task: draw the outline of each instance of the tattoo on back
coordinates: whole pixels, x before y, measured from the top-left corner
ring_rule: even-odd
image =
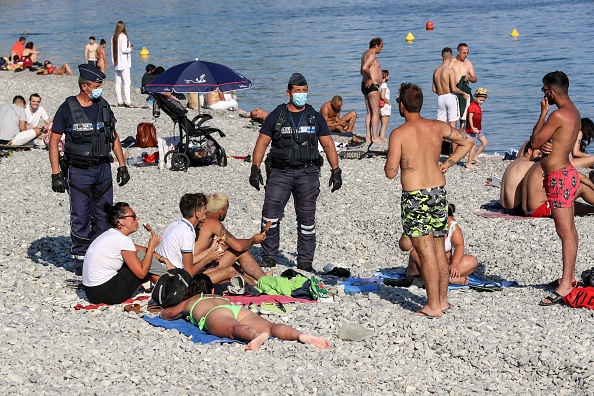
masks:
[[[414,168],[410,166],[410,159],[408,158],[403,158],[404,162],[404,166],[402,166],[402,170],[405,171],[410,171],[412,172],[416,170]]]

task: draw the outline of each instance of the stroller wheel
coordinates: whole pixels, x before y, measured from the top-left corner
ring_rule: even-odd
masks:
[[[190,160],[188,156],[184,153],[174,153],[171,158],[171,170],[176,171],[187,171],[187,168],[188,170],[190,164]]]
[[[227,157],[224,148],[220,147],[220,148],[218,151],[217,149],[216,160],[217,165],[224,167],[228,166],[227,165]]]

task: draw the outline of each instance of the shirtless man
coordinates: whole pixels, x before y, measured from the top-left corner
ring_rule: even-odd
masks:
[[[469,48],[466,43],[460,43],[457,48],[457,56],[451,60],[449,66],[454,72],[454,78],[457,88],[470,95],[472,90],[469,85],[469,82],[476,83],[477,79],[472,62],[467,59]],[[470,104],[472,97],[469,95],[468,100],[464,96],[457,94],[460,111],[460,129],[465,128],[466,114],[467,109]]]
[[[90,43],[85,46],[85,54],[84,52],[85,63],[90,64],[91,64],[96,67],[97,67],[97,51],[99,47],[99,46],[95,41],[95,37],[91,36],[90,38],[89,36],[89,42]]]
[[[526,216],[538,218],[545,217],[551,217],[552,213],[551,205],[547,197],[543,183],[544,179],[543,174],[543,169],[538,161],[529,169],[524,178],[521,188],[521,204]],[[574,202],[575,208],[575,214],[587,214],[594,213],[594,185],[586,175],[578,172],[580,184],[575,195],[576,199],[580,197],[588,203]]]
[[[467,101],[470,95],[460,89],[455,85],[459,82],[455,78],[455,73],[453,69],[449,67],[452,59],[452,49],[446,46],[442,51],[442,57],[443,63],[439,67],[435,69],[433,76],[432,91],[438,95],[437,112],[437,120],[447,122],[455,128],[460,117],[458,101],[456,95],[462,95]]]
[[[566,74],[560,71],[556,71],[547,74],[542,78],[543,85],[541,89],[544,94],[541,104],[541,114],[533,130],[531,140],[533,148],[540,148],[551,138],[553,146],[551,153],[539,162],[545,175],[545,192],[550,203],[557,233],[561,240],[562,246],[563,270],[558,289],[554,290],[554,295],[541,300],[540,304],[546,306],[564,302],[562,298],[572,290],[572,284],[575,280],[575,267],[578,244],[578,236],[574,221],[574,203],[575,195],[580,185],[578,173],[574,166],[570,164],[569,157],[576,141],[581,125],[580,114],[568,95],[569,80]],[[553,111],[547,119],[550,104],[555,104],[558,109]]]
[[[361,85],[361,90],[364,96],[367,111],[365,120],[366,130],[366,142],[386,142],[379,137],[380,105],[380,91],[379,87],[382,82],[382,75],[381,66],[377,56],[382,50],[384,45],[381,38],[377,37],[371,40],[369,44],[369,49],[362,55],[360,73],[363,79]]]
[[[541,154],[540,148],[533,150],[529,140],[524,147],[523,155],[519,156],[509,164],[504,173],[501,184],[500,197],[501,206],[506,209],[508,213],[517,216],[523,216],[524,212],[522,206],[522,186],[524,177],[535,161],[540,160]]]
[[[332,100],[325,103],[321,106],[320,112],[327,122],[330,131],[335,132],[353,132],[357,116],[356,112],[353,111],[349,112],[342,117],[340,117],[340,113],[342,106],[342,97],[337,95],[332,98]]]
[[[241,274],[249,284],[255,285],[259,278],[266,275],[259,266],[258,262],[254,259],[249,250],[253,245],[261,243],[266,237],[266,232],[255,234],[249,239],[237,239],[227,230],[222,223],[225,219],[228,211],[229,205],[228,197],[220,192],[207,196],[206,213],[206,219],[200,228],[199,234],[194,249],[194,254],[199,254],[207,250],[213,244],[213,240],[219,239],[220,243],[226,245],[226,249],[222,255],[217,261],[212,262],[214,266],[203,271],[213,279],[216,271],[216,279],[212,282],[219,283],[228,280],[239,273],[233,265],[237,260],[239,264]],[[203,268],[211,262],[202,262]]]
[[[427,304],[414,314],[432,318],[441,316],[443,311],[449,308],[447,293],[449,279],[449,267],[444,244],[448,230],[447,211],[447,194],[445,188],[445,172],[464,157],[471,149],[473,142],[465,132],[461,132],[444,122],[423,119],[420,114],[423,98],[421,88],[411,83],[403,83],[399,90],[398,104],[400,113],[405,119],[405,123],[392,131],[389,140],[387,159],[384,169],[387,178],[393,179],[401,168],[401,181],[402,187],[401,210],[403,229],[403,234],[409,236],[420,260],[420,271],[424,281],[427,294]],[[442,138],[459,144],[452,155],[443,163],[439,164]]]

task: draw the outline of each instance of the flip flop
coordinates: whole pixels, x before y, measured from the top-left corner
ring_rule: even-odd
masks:
[[[436,319],[441,317],[439,316],[434,316],[422,311],[416,311],[418,312],[413,312],[412,315],[424,318],[431,319]]]
[[[539,302],[539,306],[550,306],[558,304],[563,305],[564,305],[564,296],[562,296],[558,293],[555,291],[553,291],[553,296],[548,296]],[[547,300],[550,302],[545,302],[545,300]]]
[[[128,312],[134,312],[138,314],[142,313],[141,312],[141,309],[140,304],[128,304],[124,306],[124,310]]]
[[[470,289],[476,290],[479,291],[485,291],[489,292],[500,291],[504,289],[500,286],[492,284],[485,284],[483,285],[468,285]]]

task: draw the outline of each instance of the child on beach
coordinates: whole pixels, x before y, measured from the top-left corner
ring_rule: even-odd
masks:
[[[466,131],[473,139],[475,143],[468,155],[468,161],[466,167],[469,168],[474,168],[474,164],[480,164],[478,157],[483,150],[487,147],[488,142],[482,130],[482,111],[481,106],[488,97],[486,88],[477,88],[474,101],[470,105],[468,109],[467,124]],[[477,150],[478,142],[482,143]]]
[[[388,70],[382,70],[382,83],[380,86],[380,117],[381,127],[379,135],[381,139],[385,139],[386,132],[391,112],[390,91],[387,85],[387,81],[389,80],[389,74]]]

